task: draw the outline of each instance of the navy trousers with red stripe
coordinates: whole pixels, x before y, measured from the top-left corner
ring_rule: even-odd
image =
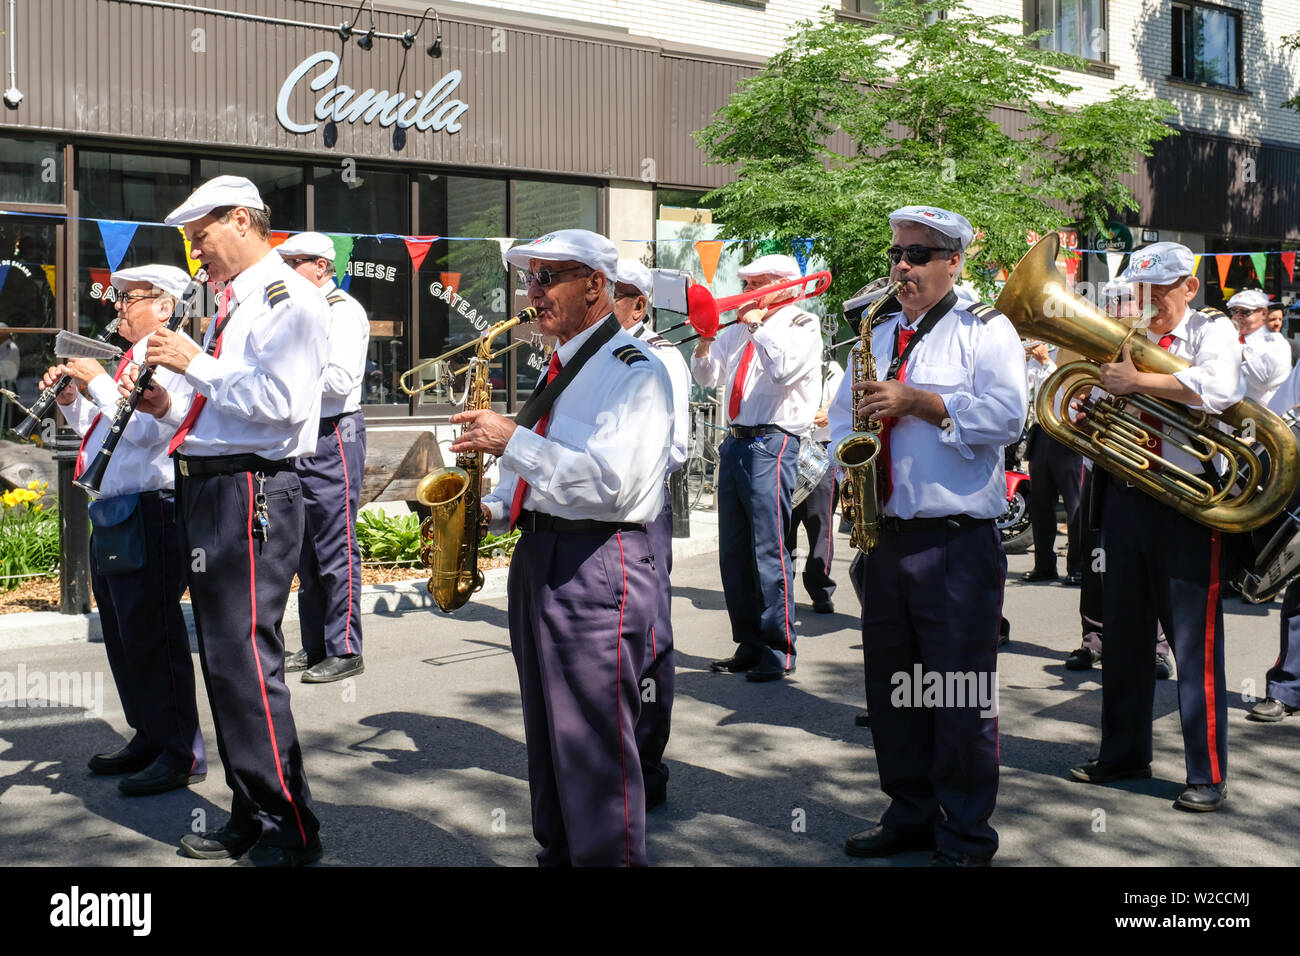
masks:
[[[252,473],[177,479],[179,511],[190,568],[189,582],[203,671],[227,783],[233,794],[230,826],[240,833],[260,833],[263,843],[303,848],[318,832],[284,675],[284,646],[281,624],[302,539],[303,505],[297,473],[290,470],[267,475],[264,488],[271,527],[267,542],[253,538],[253,498],[259,484]]]
[[[145,563],[140,570],[124,574],[103,575],[95,560],[93,534],[91,552],[91,583],[100,615],[105,648],[127,722],[136,732],[128,747],[133,753],[158,759],[172,770],[195,774],[207,772],[207,760],[196,707],[194,670],[180,598],[185,589],[187,562],[183,555],[171,492],[142,494],[138,507],[144,523]]]
[[[726,438],[720,448],[718,500],[720,574],[737,654],[750,661],[788,669],[795,665],[796,649],[793,567],[786,541],[792,512],[791,497],[797,474],[798,439],[781,431],[752,439]]]
[[[793,508],[790,531],[787,542],[792,554],[797,543],[798,530],[802,525],[807,536],[809,548],[802,575],[804,587],[814,604],[830,603],[837,585],[830,574],[834,553],[833,533],[834,529],[833,514],[838,498],[838,486],[831,466],[822,480],[800,504]]]
[[[296,459],[304,504],[305,527],[298,571],[299,580],[298,605],[303,647],[313,661],[324,656],[337,657],[361,653],[361,554],[355,531],[366,448],[364,416],[359,412],[321,418],[315,455]]]
[[[1121,766],[1143,766],[1152,760],[1152,725],[1157,622],[1162,625],[1176,660],[1180,718],[1184,741],[1187,784],[1220,783],[1227,775],[1227,708],[1220,585],[1223,563],[1219,535],[1122,482],[1107,477],[1102,508],[1102,547],[1105,561],[1103,689],[1101,761]]]
[[[1267,672],[1267,696],[1293,707],[1300,707],[1300,579],[1287,586],[1283,599],[1280,626],[1280,649],[1277,661]]]
[[[647,528],[650,547],[655,560],[658,603],[641,676],[641,707],[636,726],[636,733],[646,793],[661,796],[667,786],[669,771],[663,759],[670,733],[675,681],[671,616],[671,584],[673,511],[671,493],[665,484],[663,510]]]
[[[882,791],[892,799],[880,823],[896,832],[931,832],[939,851],[990,859],[998,848],[998,835],[989,822],[995,807],[999,780],[998,728],[996,710],[997,647],[1007,560],[992,519],[969,525],[903,533],[883,532],[879,546],[863,559],[864,592],[862,626],[868,707]],[[935,679],[955,689],[952,696],[926,699],[923,687]]]
[[[645,531],[524,533],[516,547],[508,577],[510,637],[521,685],[534,835],[542,847],[537,859],[542,866],[625,866],[645,864],[645,796],[635,729],[640,705],[639,679],[659,603],[656,566]]]

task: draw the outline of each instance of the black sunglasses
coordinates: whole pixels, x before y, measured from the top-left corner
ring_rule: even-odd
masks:
[[[930,247],[917,244],[913,244],[906,247],[892,246],[887,250],[887,255],[891,264],[897,265],[904,256],[910,265],[924,265],[930,261],[934,253],[944,253],[950,256],[958,250],[945,247]]]
[[[555,282],[558,276],[584,269],[588,269],[587,274],[593,273],[588,267],[580,265],[557,270],[549,269],[543,269],[534,273],[524,270],[519,270],[519,276],[525,286],[536,285],[543,288],[550,286]]]

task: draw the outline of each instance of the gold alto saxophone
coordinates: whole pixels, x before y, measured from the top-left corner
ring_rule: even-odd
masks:
[[[850,545],[867,555],[878,546],[880,535],[880,504],[878,497],[876,460],[881,447],[879,434],[884,424],[856,411],[860,395],[853,392],[853,432],[836,442],[831,452],[832,461],[843,470],[842,510],[851,527]],[[860,343],[854,367],[853,384],[877,380],[877,372],[870,338],[878,315],[902,287],[903,282],[893,282],[862,316],[859,329]]]
[[[421,561],[431,572],[426,588],[441,610],[450,612],[462,607],[483,584],[484,578],[478,566],[478,555],[482,534],[481,510],[482,452],[463,452],[457,455],[455,466],[438,468],[420,480],[415,492],[416,500],[430,509],[431,513],[421,524]],[[535,319],[537,310],[531,307],[490,327],[476,342],[475,354],[465,368],[466,382],[464,410],[490,409],[492,395],[489,364],[503,352],[492,353],[493,340],[515,325]]]

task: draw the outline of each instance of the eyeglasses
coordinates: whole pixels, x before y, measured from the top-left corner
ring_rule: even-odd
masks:
[[[542,288],[548,287],[556,281],[557,277],[566,273],[587,269],[587,274],[591,274],[592,270],[585,266],[576,266],[558,270],[543,269],[535,273],[522,270],[518,271],[520,279],[526,286],[536,285]]]
[[[293,269],[304,263],[315,262],[317,257],[295,257],[297,258],[287,257],[282,260]]]
[[[614,296],[614,300],[629,299],[634,299],[643,294],[638,291],[632,291],[630,292],[616,292]]]
[[[161,293],[122,293],[116,297],[116,301],[120,303],[125,307],[129,307],[132,302],[137,300],[157,298]]]
[[[897,265],[905,256],[910,265],[924,265],[930,261],[934,253],[943,253],[951,255],[959,250],[943,247],[929,247],[916,244],[905,247],[891,246],[887,251],[887,255],[891,264]]]
[[[1229,315],[1233,317],[1250,315],[1259,309],[1248,309],[1240,307],[1236,307],[1229,310]]]

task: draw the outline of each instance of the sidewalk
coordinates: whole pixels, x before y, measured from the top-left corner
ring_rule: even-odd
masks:
[[[0,615],[0,649],[14,649],[77,642],[102,642],[99,614],[95,611],[85,615],[66,615],[56,612],[30,612]],[[434,602],[426,588],[427,575],[405,581],[363,586],[361,600],[361,613],[389,616],[433,608]],[[674,562],[717,550],[718,540],[717,518],[714,512],[696,511],[691,514],[691,537],[673,540]],[[473,596],[475,601],[490,600],[506,596],[508,567],[486,571],[484,587]],[[192,649],[196,650],[192,607],[187,601],[181,606],[190,632]],[[286,607],[285,622],[297,622],[297,601],[291,599]]]

